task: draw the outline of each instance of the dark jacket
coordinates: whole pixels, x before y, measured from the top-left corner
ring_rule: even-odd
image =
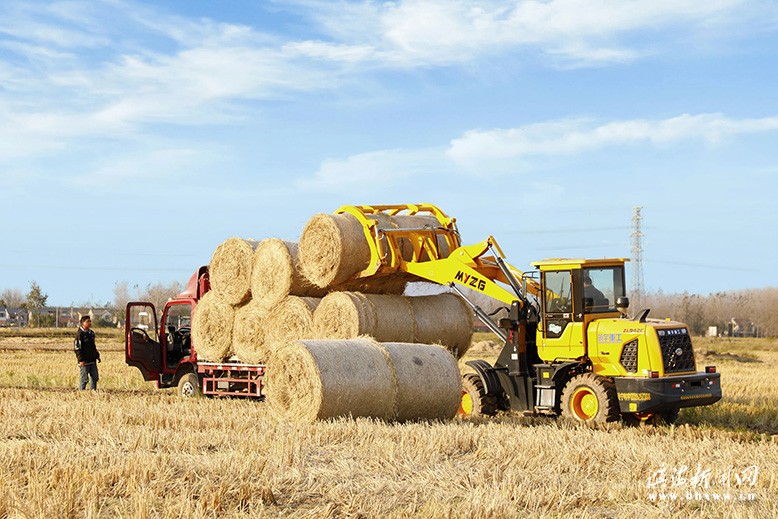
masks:
[[[85,330],[79,326],[74,343],[74,349],[78,362],[93,363],[100,359],[100,355],[96,348],[95,335],[92,330]]]

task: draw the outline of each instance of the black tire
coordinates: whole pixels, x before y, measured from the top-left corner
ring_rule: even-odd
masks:
[[[592,423],[602,423],[619,421],[621,417],[615,384],[610,379],[590,373],[583,373],[575,376],[568,381],[563,390],[561,397],[561,416],[578,421]]]
[[[480,377],[477,374],[469,373],[463,376],[462,385],[462,395],[458,414],[464,417],[493,416],[497,410],[497,398],[493,395],[487,395],[485,387]]]
[[[178,384],[178,393],[179,397],[184,399],[189,398],[197,398],[202,396],[202,391],[199,378],[194,372],[188,372],[181,377]]]

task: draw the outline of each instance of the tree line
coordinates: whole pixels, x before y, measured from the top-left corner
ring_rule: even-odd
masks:
[[[668,318],[688,324],[691,334],[706,335],[710,326],[715,326],[719,335],[732,334],[734,321],[741,325],[741,330],[745,326],[758,336],[778,337],[778,288],[769,288],[742,290],[701,295],[685,293],[679,294],[666,294],[661,291],[646,294],[631,303],[630,314],[635,314],[642,308],[651,309],[649,317]]]
[[[127,303],[131,300],[152,302],[156,308],[161,309],[169,299],[182,292],[186,287],[178,281],[167,283],[160,282],[140,287],[136,285],[131,289],[126,281],[116,282],[113,292],[115,300],[102,303],[95,301],[84,301],[78,304],[72,302],[70,306],[84,308],[105,308],[119,315],[120,321]],[[0,308],[20,308],[32,313],[31,326],[54,326],[54,317],[49,315],[42,315],[40,310],[48,304],[48,296],[36,281],[31,281],[29,289],[26,293],[18,288],[6,288],[0,291]]]
[[[649,318],[668,318],[688,324],[692,335],[706,335],[710,326],[715,326],[720,334],[732,333],[733,320],[741,324],[751,324],[756,334],[768,337],[778,337],[778,288],[770,288],[720,292],[706,295],[669,293],[659,291],[645,294],[640,297],[632,297],[629,313],[636,316],[641,309],[650,309]],[[106,303],[86,302],[73,306],[97,308],[107,308],[115,312],[123,311],[128,301],[133,300],[150,302],[160,310],[168,300],[185,289],[184,285],[177,281],[166,283],[160,282],[140,287],[136,284],[131,288],[125,280],[116,283],[113,290],[114,300]],[[48,296],[36,282],[32,281],[26,293],[17,288],[6,288],[0,292],[0,307],[23,308],[33,313],[34,325],[43,326],[48,324],[40,314],[40,310],[47,305]],[[489,312],[503,304],[489,298],[472,293],[477,303]]]

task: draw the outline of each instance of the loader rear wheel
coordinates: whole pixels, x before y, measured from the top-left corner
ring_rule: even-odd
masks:
[[[202,392],[198,376],[194,372],[190,372],[183,375],[180,379],[178,385],[178,391],[179,397],[184,399],[189,398],[194,398],[202,396]]]
[[[567,417],[579,421],[594,423],[601,423],[617,421],[621,418],[615,384],[607,378],[590,373],[575,375],[565,386],[561,396],[561,413],[563,417]]]
[[[462,395],[458,414],[463,417],[488,416],[492,416],[496,413],[497,407],[497,398],[493,395],[488,395],[482,380],[477,374],[470,373],[463,376],[462,387]]]

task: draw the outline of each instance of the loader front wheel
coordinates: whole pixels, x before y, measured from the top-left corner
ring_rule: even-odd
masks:
[[[618,400],[615,385],[607,378],[590,373],[575,375],[565,386],[561,396],[561,413],[563,417],[571,418],[578,421],[594,423],[601,423],[617,421],[621,418]]]
[[[462,395],[458,414],[463,417],[492,416],[496,413],[497,407],[497,398],[493,395],[488,395],[482,380],[477,374],[469,373],[463,376],[462,387]]]

